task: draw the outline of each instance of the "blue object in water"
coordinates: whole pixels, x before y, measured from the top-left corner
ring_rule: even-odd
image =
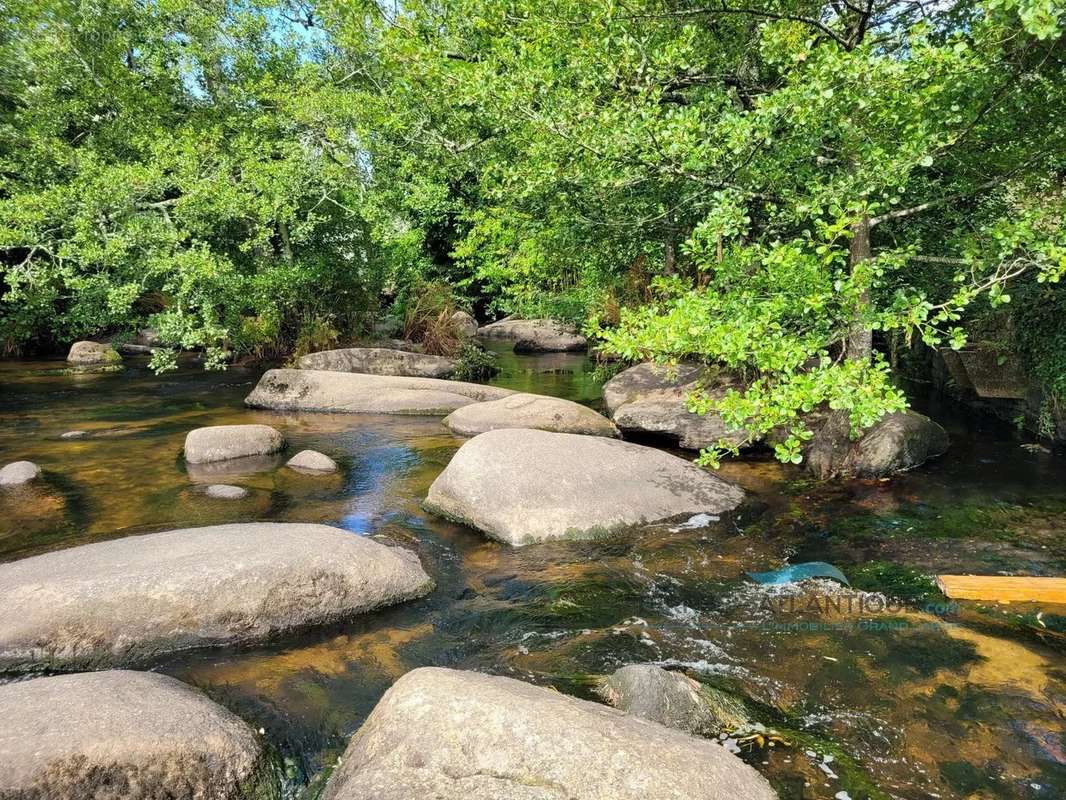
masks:
[[[827,578],[835,580],[846,586],[851,586],[844,574],[831,564],[824,562],[806,562],[784,567],[780,569],[766,572],[754,573],[746,573],[750,578],[761,584],[781,584],[792,583],[813,578]]]

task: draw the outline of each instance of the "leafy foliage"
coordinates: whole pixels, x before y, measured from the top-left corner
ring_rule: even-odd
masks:
[[[499,370],[496,361],[496,355],[480,346],[476,343],[468,340],[462,346],[457,355],[457,366],[452,376],[455,380],[471,381],[484,380],[496,374]]]
[[[458,306],[583,322],[604,348],[627,359],[704,360],[743,374],[746,387],[715,399],[696,392],[691,407],[720,414],[755,439],[777,429],[779,458],[798,460],[814,410],[846,416],[855,433],[906,402],[881,351],[885,341],[962,347],[976,320],[1013,310],[1020,330],[1029,310],[1051,305],[1066,267],[1066,86],[1062,0],[962,0],[958,2],[759,0],[741,6],[653,0],[409,0],[399,5],[329,0],[103,0],[9,0],[0,41],[0,318],[7,347],[54,342],[151,322],[173,346],[205,348],[213,365],[239,354],[273,355],[355,335],[383,299],[404,315],[407,332],[435,352],[455,354],[462,345],[447,319]],[[1016,341],[1050,390],[1063,393],[1059,338],[1042,345],[1023,331]]]
[[[701,359],[724,364],[747,376],[748,387],[716,401],[696,393],[693,409],[716,411],[757,438],[776,428],[788,433],[777,454],[796,461],[808,432],[804,417],[819,407],[847,415],[855,432],[906,404],[875,344],[875,335],[961,347],[978,300],[999,308],[1011,301],[1008,285],[1022,277],[1054,285],[1066,269],[1062,190],[1066,131],[1060,6],[1052,2],[919,4],[890,0],[864,5],[764,1],[740,7],[644,2],[617,5],[568,0],[545,2],[410,2],[378,23],[386,89],[407,148],[400,184],[412,170],[436,180],[455,220],[453,254],[510,309],[551,308],[547,297],[585,297],[582,309],[607,350],[628,359]],[[629,297],[612,328],[628,267],[643,260],[657,266],[654,297]]]
[[[65,342],[104,330],[152,323],[172,346],[207,349],[209,364],[219,366],[231,355],[269,349],[299,337],[307,320],[329,318],[343,329],[358,327],[382,280],[368,220],[354,208],[364,187],[365,171],[346,133],[332,129],[323,108],[344,107],[331,78],[329,55],[293,26],[281,33],[274,21],[287,8],[283,3],[174,0],[162,3],[35,0],[8,2],[0,142],[0,255],[4,263],[0,316],[7,345],[50,340]]]

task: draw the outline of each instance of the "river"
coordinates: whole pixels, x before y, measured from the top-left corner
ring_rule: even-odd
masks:
[[[885,481],[818,482],[761,454],[725,464],[720,472],[750,492],[741,511],[694,531],[665,526],[594,541],[509,548],[422,511],[419,501],[462,442],[434,418],[280,413],[246,410],[241,403],[262,371],[237,367],[211,374],[190,363],[167,375],[154,376],[142,360],[128,358],[125,372],[101,375],[63,375],[61,361],[0,361],[0,464],[27,458],[43,467],[49,491],[0,495],[0,561],[134,533],[245,520],[323,522],[416,550],[438,587],[428,597],[333,627],[281,638],[255,647],[188,652],[149,666],[200,687],[259,728],[285,758],[295,788],[333,762],[390,683],[415,666],[437,665],[501,673],[591,699],[595,676],[632,662],[657,662],[744,695],[759,720],[785,741],[770,748],[746,743],[742,756],[767,775],[784,800],[834,798],[1060,798],[1066,793],[1066,609],[950,603],[934,590],[929,576],[940,571],[1066,575],[1066,459],[1024,447],[1015,431],[944,402],[915,400],[953,436],[949,454],[917,470]],[[197,426],[256,422],[282,429],[293,452],[306,447],[321,450],[341,463],[340,475],[311,478],[278,469],[225,479],[252,490],[244,501],[207,500],[179,456],[185,434]],[[584,355],[516,356],[500,348],[500,385],[599,405],[602,375]],[[832,583],[766,590],[745,577],[787,562],[831,561],[874,603],[849,610]],[[71,429],[87,432],[83,438],[59,438]]]

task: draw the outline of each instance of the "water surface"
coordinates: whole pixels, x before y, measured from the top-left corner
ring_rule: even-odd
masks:
[[[438,588],[420,601],[253,647],[186,652],[151,666],[198,686],[254,724],[287,758],[296,784],[329,766],[384,691],[403,673],[422,664],[477,669],[512,676],[591,699],[594,677],[634,661],[662,663],[746,696],[756,716],[790,744],[744,750],[743,756],[770,778],[783,798],[961,798],[1058,798],[1066,796],[1066,610],[950,604],[936,593],[928,576],[939,571],[1060,575],[1066,571],[1066,472],[1061,457],[1022,449],[1013,432],[946,406],[931,409],[950,429],[954,446],[944,458],[891,481],[818,483],[761,455],[725,465],[721,473],[749,490],[750,502],[739,512],[699,530],[659,527],[607,539],[509,548],[425,513],[419,505],[429,485],[462,442],[434,418],[276,413],[244,409],[242,402],[261,370],[204,373],[194,363],[161,378],[131,358],[123,374],[60,375],[61,362],[0,361],[0,463],[30,458],[45,470],[44,489],[0,494],[0,559],[8,560],[67,546],[155,530],[247,520],[323,522],[416,550]],[[243,473],[189,472],[179,456],[185,433],[196,426],[256,422],[281,428],[293,451],[310,446],[337,459],[341,475],[313,479],[277,469],[277,462],[253,465]],[[500,345],[500,385],[599,404],[601,372],[582,355],[515,356]],[[890,607],[847,610],[848,594],[828,582],[777,591],[754,586],[744,574],[807,560],[829,560],[847,573],[856,589],[881,593]],[[208,500],[197,487],[219,480],[247,487],[252,493],[243,501]],[[72,429],[86,432],[84,438],[62,439]]]

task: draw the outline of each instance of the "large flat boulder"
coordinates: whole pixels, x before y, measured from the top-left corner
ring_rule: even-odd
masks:
[[[384,414],[429,415],[443,416],[470,403],[499,399],[514,393],[510,390],[477,384],[428,378],[385,376],[315,370],[274,369],[266,372],[244,403],[252,407],[278,410]]]
[[[453,373],[457,365],[456,359],[395,349],[366,347],[329,350],[309,354],[299,358],[298,365],[302,369],[325,370],[391,376],[445,378]]]
[[[160,654],[190,648],[261,640],[284,631],[335,621],[426,594],[434,587],[413,553],[321,524],[247,523],[170,531],[79,546],[0,565],[0,669],[19,670],[38,668],[76,669],[137,664]]]
[[[612,422],[586,406],[565,399],[533,394],[519,393],[497,400],[468,405],[458,409],[445,418],[444,423],[448,428],[459,435],[470,436],[501,428],[533,428],[548,431],[614,437],[619,437],[619,432]]]
[[[492,538],[516,546],[553,539],[585,537],[700,513],[716,514],[735,508],[743,499],[743,491],[687,461],[657,449],[606,438],[526,429],[501,429],[484,433],[466,442],[431,486],[424,504],[428,510],[476,528]]]
[[[321,800],[409,800],[414,797],[446,800],[772,800],[777,796],[760,774],[720,745],[596,704],[508,678],[439,668],[420,668],[405,675],[389,689],[352,740],[324,792]]]
[[[281,433],[270,426],[257,424],[211,426],[195,429],[187,434],[184,446],[184,458],[188,464],[201,464],[253,457],[265,456],[278,452],[284,448],[285,440]]]
[[[851,477],[876,478],[911,469],[945,452],[949,446],[949,436],[942,426],[924,415],[911,411],[887,414],[855,440],[850,439],[850,425],[845,415],[834,413],[827,414],[806,449],[805,462],[807,469],[819,477]]]
[[[701,415],[689,411],[687,398],[701,382],[711,395],[723,393],[730,385],[719,374],[706,371],[698,365],[682,364],[672,367],[646,362],[621,372],[603,386],[605,407],[617,426],[624,431],[660,435],[676,440],[682,448],[699,449],[715,446],[723,438],[739,444],[746,439],[744,434],[731,428],[714,411]]]
[[[4,719],[0,731],[0,797],[21,800],[144,800],[265,800],[279,796],[271,766],[250,726],[194,689],[170,677],[146,672],[105,671],[33,679],[0,686],[0,704]]]
[[[507,318],[478,328],[478,336],[488,339],[515,340],[515,352],[538,352],[575,351],[587,349],[587,339],[579,333],[574,326],[548,319],[540,319],[526,320]]]

